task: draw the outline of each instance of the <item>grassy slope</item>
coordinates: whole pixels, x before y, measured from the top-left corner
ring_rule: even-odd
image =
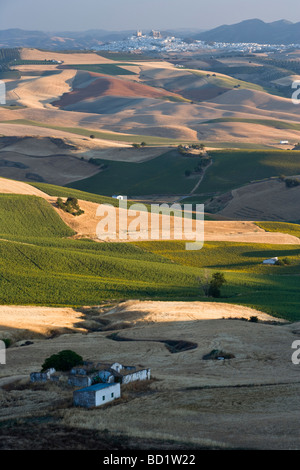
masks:
[[[105,299],[115,298],[119,299],[149,296],[160,296],[168,298],[173,295],[181,297],[189,296],[189,292],[196,288],[192,269],[182,266],[176,266],[157,255],[150,253],[144,253],[141,249],[130,244],[108,244],[67,239],[74,233],[63,222],[47,202],[35,196],[11,195],[1,195],[0,200],[0,302],[10,304],[36,304],[69,305],[96,304]]]
[[[209,193],[214,192],[223,193],[252,182],[271,177],[279,176],[282,174],[289,176],[300,174],[300,151],[270,150],[219,150],[209,152],[213,160],[213,165],[209,167],[199,188],[199,192],[204,193]]]
[[[89,178],[71,183],[68,186],[73,188],[107,195],[118,194],[124,194],[128,196],[146,194],[185,194],[190,192],[199,178],[189,178],[185,177],[185,169],[193,170],[198,162],[199,158],[189,158],[179,155],[177,150],[171,151],[151,160],[141,163],[134,163],[107,161],[98,160],[99,162],[108,165],[108,169]]]
[[[108,204],[113,205],[116,207],[120,206],[118,200],[113,198],[75,189],[63,187],[46,183],[29,183],[33,186],[39,189],[45,193],[51,196],[55,196],[64,198],[65,197],[74,197],[78,199],[84,200],[100,204]]]
[[[89,178],[70,183],[70,187],[86,191],[110,195],[115,193],[131,195],[162,194],[188,194],[196,184],[199,175],[194,178],[185,178],[185,170],[193,170],[198,162],[197,157],[189,158],[178,155],[177,151],[171,151],[163,155],[144,163],[110,162],[99,160],[99,163],[108,164],[108,169]],[[224,193],[254,181],[258,181],[267,178],[280,176],[282,174],[289,176],[300,174],[300,151],[272,150],[251,150],[220,150],[208,151],[213,160],[213,165],[208,168],[203,179],[197,191],[202,194],[209,193]]]
[[[189,69],[190,72],[194,74],[208,79],[208,83],[214,86],[224,88],[228,88],[228,90],[234,89],[236,86],[240,89],[247,89],[259,91],[268,93],[272,94],[276,94],[272,88],[265,87],[249,82],[237,79],[234,78],[228,75],[219,75],[216,73],[215,75],[211,72],[196,71],[192,69]],[[208,77],[206,76],[211,75]]]
[[[296,237],[300,238],[300,225],[295,223],[273,222],[256,222],[256,225],[268,232],[275,232],[286,233]]]
[[[114,76],[117,75],[136,75],[136,73],[132,71],[122,68],[123,66],[130,65],[135,65],[131,63],[125,64],[127,63],[119,64],[122,66],[120,67],[116,64],[108,64],[79,64],[65,65],[58,67],[61,69],[67,69],[65,68],[71,69],[82,70],[101,74],[105,74]]]
[[[97,305],[103,300],[133,298],[167,300],[209,300],[203,297],[196,278],[206,269],[212,272],[223,271],[228,282],[224,289],[224,297],[217,301],[251,306],[291,320],[299,320],[298,306],[300,301],[299,283],[300,265],[300,246],[279,246],[252,244],[207,242],[202,250],[194,252],[185,251],[184,242],[171,242],[100,243],[84,240],[68,239],[72,232],[59,218],[55,212],[47,202],[35,196],[1,195],[0,203],[0,302],[4,304],[76,305]],[[262,266],[261,260],[271,256],[288,257],[292,263],[288,266]]]
[[[227,283],[222,289],[222,297],[218,302],[226,302],[253,307],[274,315],[293,321],[299,321],[299,307],[300,297],[299,284],[300,264],[300,252],[299,245],[291,246],[278,246],[254,244],[206,242],[202,250],[194,252],[185,251],[183,242],[171,241],[167,242],[140,242],[136,245],[146,250],[150,251],[176,263],[183,265],[197,268],[199,276],[203,276],[203,271],[212,272],[220,271],[224,272]],[[262,260],[271,256],[288,257],[291,262],[291,266],[265,266],[261,264]],[[213,300],[204,298],[200,300]]]
[[[255,124],[262,125],[278,129],[283,129],[300,130],[300,123],[298,123],[283,121],[268,119],[257,119],[235,118],[229,117],[227,118],[221,118],[210,120],[203,122],[203,124],[221,123],[226,122],[235,122]]]
[[[72,236],[75,232],[70,228],[65,225],[59,216],[44,199],[35,196],[15,195],[0,195],[0,233],[1,237],[17,236],[26,237],[61,237]]]

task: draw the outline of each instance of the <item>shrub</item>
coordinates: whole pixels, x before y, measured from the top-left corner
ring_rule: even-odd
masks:
[[[79,365],[83,363],[83,358],[72,350],[64,350],[51,356],[45,360],[42,366],[42,372],[48,369],[53,368],[58,371],[68,371],[73,367]]]
[[[289,259],[285,257],[286,258],[280,259],[278,259],[275,264],[278,266],[283,266],[290,265],[290,261]]]
[[[209,360],[228,359],[232,359],[236,357],[233,354],[224,352],[224,351],[216,349],[213,350],[207,354],[202,357],[203,360]]]
[[[250,322],[258,322],[258,317],[256,316],[251,316],[249,319]]]
[[[1,339],[4,343],[6,348],[9,348],[12,343],[12,340],[8,338],[3,338]]]
[[[295,178],[286,178],[285,181],[286,187],[290,188],[298,186],[300,184],[300,180]]]

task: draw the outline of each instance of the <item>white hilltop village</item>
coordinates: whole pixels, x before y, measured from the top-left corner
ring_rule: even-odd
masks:
[[[129,37],[123,40],[108,42],[97,47],[97,51],[111,51],[116,52],[123,51],[135,53],[148,52],[192,52],[200,49],[233,51],[240,52],[268,51],[273,52],[284,51],[293,48],[299,48],[300,44],[269,44],[247,43],[233,43],[211,42],[208,43],[200,40],[188,41],[178,37],[173,36],[163,37],[159,31],[152,30],[149,34],[143,34],[141,30],[138,30],[136,34]]]

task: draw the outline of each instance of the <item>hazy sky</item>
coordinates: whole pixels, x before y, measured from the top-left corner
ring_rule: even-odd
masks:
[[[148,29],[185,28],[209,29],[225,23],[230,24],[251,18],[259,18],[268,22],[283,18],[295,22],[300,21],[300,15],[299,0],[160,0],[0,0],[0,29],[16,28],[52,31],[75,31],[91,29],[123,30],[143,28]]]

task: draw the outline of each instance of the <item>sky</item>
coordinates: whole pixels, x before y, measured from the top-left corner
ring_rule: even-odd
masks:
[[[0,29],[19,28],[27,30],[54,31],[82,31],[92,29],[116,30],[155,29],[210,29],[223,24],[231,24],[251,18],[258,18],[268,22],[285,19],[295,22],[300,22],[300,15],[299,0],[159,0],[21,0],[0,0]]]

